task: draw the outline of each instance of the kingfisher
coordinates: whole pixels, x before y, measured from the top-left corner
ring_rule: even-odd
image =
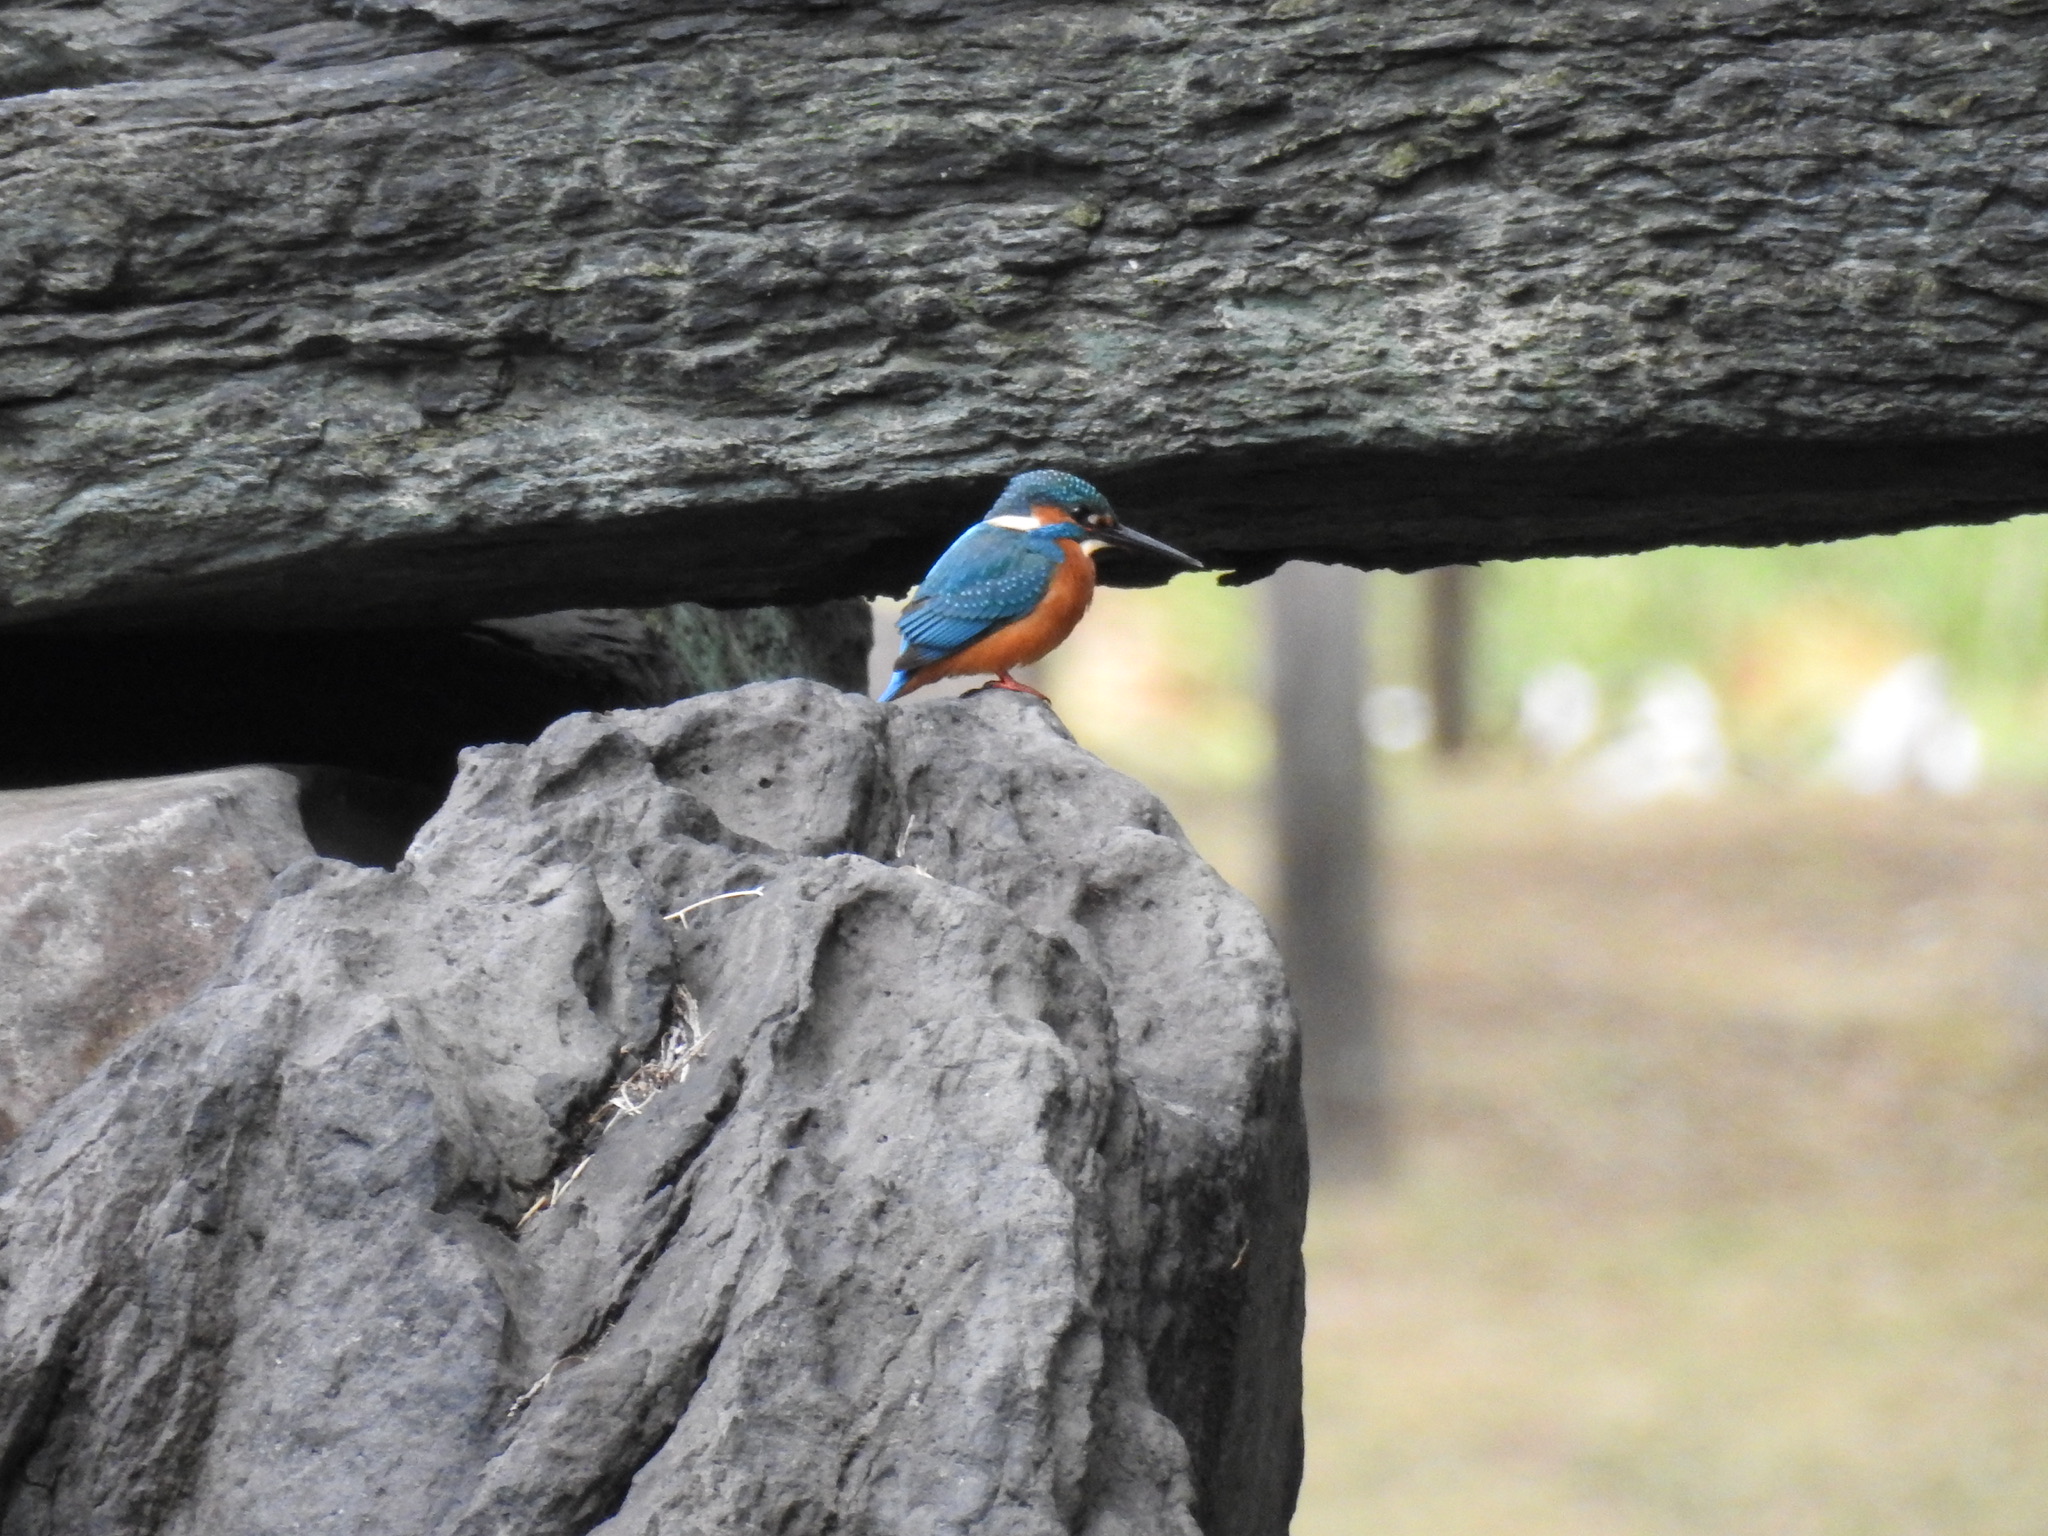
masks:
[[[1090,483],[1063,471],[1037,468],[1013,477],[987,514],[952,543],[911,595],[897,623],[904,643],[882,703],[948,676],[995,674],[992,686],[1046,698],[1045,694],[1010,676],[1012,669],[1041,659],[1066,639],[1089,607],[1096,584],[1094,552],[1113,546],[1145,551],[1199,570],[1202,563],[1169,545],[1120,525],[1107,498]]]

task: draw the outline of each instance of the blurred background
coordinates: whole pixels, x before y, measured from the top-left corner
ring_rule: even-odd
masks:
[[[1372,577],[1300,567],[1248,590],[1192,575],[1150,592],[1103,591],[1089,622],[1036,676],[1079,741],[1163,795],[1209,860],[1274,917],[1291,949],[1352,945],[1371,997],[1347,1018],[1322,1018],[1312,1050],[1347,1056],[1348,1104],[1322,1108],[1309,1246],[1308,1465],[1299,1536],[1649,1536],[1653,1533],[2011,1536],[2048,1531],[2048,517],[1772,551],[1697,549]],[[1276,746],[1274,710],[1321,723],[1316,762],[1363,756],[1343,790],[1373,851],[1370,878],[1338,896],[1362,911],[1304,918],[1286,867],[1289,805],[1329,797],[1329,780]]]

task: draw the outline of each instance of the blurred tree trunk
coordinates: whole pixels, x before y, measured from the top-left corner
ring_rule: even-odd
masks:
[[[1461,754],[1469,741],[1471,720],[1471,694],[1472,608],[1477,566],[1454,565],[1431,569],[1426,579],[1427,639],[1429,687],[1437,750],[1447,757]]]
[[[1280,895],[1276,926],[1302,1031],[1304,1084],[1312,1136],[1324,1154],[1375,1166],[1385,1158],[1385,1083],[1377,1013],[1378,997],[1367,761],[1360,711],[1365,682],[1363,619],[1365,577],[1350,568],[1294,562],[1265,583],[1272,703],[1278,745],[1273,789]]]

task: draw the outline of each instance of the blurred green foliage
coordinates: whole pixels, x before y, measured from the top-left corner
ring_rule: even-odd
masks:
[[[1676,547],[1638,555],[1501,562],[1484,567],[1479,586],[1475,678],[1483,734],[1498,742],[1511,736],[1518,690],[1534,671],[1567,660],[1586,667],[1602,683],[1611,722],[1647,673],[1677,663],[1706,675],[1723,698],[1735,744],[1752,763],[1794,765],[1812,757],[1858,689],[1908,653],[1931,651],[1948,665],[1954,692],[1985,732],[1989,766],[2002,774],[2048,777],[2048,515],[1988,525],[1932,528],[1899,535],[1776,548]],[[1423,583],[1415,577],[1376,577],[1375,665],[1383,681],[1420,681]]]

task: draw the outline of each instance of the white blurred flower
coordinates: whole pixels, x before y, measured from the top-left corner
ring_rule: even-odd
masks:
[[[1548,761],[1560,760],[1590,741],[1599,725],[1601,703],[1598,683],[1586,669],[1568,661],[1542,668],[1528,679],[1520,692],[1519,729],[1524,739],[1537,755]]]
[[[1718,789],[1727,773],[1727,753],[1720,729],[1718,701],[1709,683],[1688,669],[1673,669],[1652,679],[1645,687],[1623,733],[1589,760],[1583,774],[1585,785],[1602,798],[1623,803],[1640,803],[1672,795],[1705,796]]]
[[[1419,747],[1430,739],[1434,728],[1433,710],[1429,698],[1414,686],[1390,684],[1374,687],[1367,693],[1362,711],[1362,723],[1367,739],[1374,747],[1391,752],[1405,752]]]
[[[1957,795],[1975,789],[1982,772],[1982,738],[1975,724],[1949,697],[1945,668],[1937,657],[1925,654],[1910,656],[1867,688],[1841,724],[1831,769],[1852,788],[1864,794],[1885,794],[1916,784],[1944,794]]]

